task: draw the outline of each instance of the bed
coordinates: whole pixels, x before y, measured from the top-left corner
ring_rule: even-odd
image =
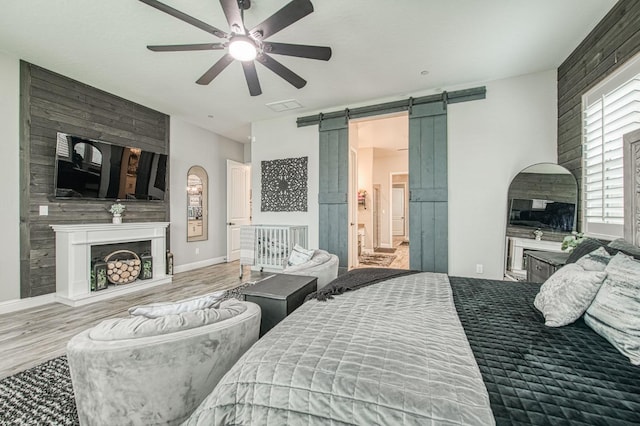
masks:
[[[580,319],[573,324],[558,328],[546,327],[542,316],[532,304],[540,284],[510,282],[451,277],[442,274],[405,272],[336,296],[327,301],[309,300],[256,343],[227,374],[185,424],[235,424],[339,425],[348,424],[480,424],[531,424],[640,425],[640,367],[634,365]]]

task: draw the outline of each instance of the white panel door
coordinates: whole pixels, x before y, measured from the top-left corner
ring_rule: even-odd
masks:
[[[392,236],[401,236],[405,235],[405,192],[403,187],[392,187]]]
[[[251,179],[250,166],[228,159],[227,162],[227,262],[238,260],[240,256],[240,226],[251,224],[251,200],[250,185]]]

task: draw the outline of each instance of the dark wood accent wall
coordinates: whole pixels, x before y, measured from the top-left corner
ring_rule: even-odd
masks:
[[[114,201],[60,200],[54,199],[54,185],[56,138],[58,131],[92,139],[103,140],[117,145],[130,146],[169,155],[169,116],[26,62],[21,61],[20,123],[21,127],[20,154],[20,260],[21,298],[31,297],[54,292],[56,287],[55,265],[55,236],[50,224],[90,223],[111,222],[111,215],[107,210]],[[127,207],[123,219],[130,222],[169,221],[169,174],[164,201],[142,201],[124,202]],[[48,205],[48,216],[39,216],[40,205]]]
[[[640,0],[620,0],[573,52],[558,68],[558,163],[571,171],[578,181],[578,187],[582,189],[582,95],[613,72],[640,51]],[[581,224],[582,201],[579,201],[578,229],[582,229]],[[579,199],[583,191],[579,190]]]

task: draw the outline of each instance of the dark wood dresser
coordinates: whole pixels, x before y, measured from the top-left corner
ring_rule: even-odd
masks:
[[[566,263],[569,253],[564,253],[540,251],[526,251],[524,252],[527,274],[527,281],[532,282],[543,283],[562,266]]]

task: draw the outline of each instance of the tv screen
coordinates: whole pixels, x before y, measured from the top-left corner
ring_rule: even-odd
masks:
[[[557,202],[549,200],[527,199],[512,199],[509,217],[509,224],[513,226],[519,226],[544,230],[550,230],[560,232],[572,232],[574,224],[576,207],[574,203]]]
[[[58,132],[57,136],[55,181],[54,185],[56,198],[70,198],[107,200],[114,199],[141,200],[164,200],[166,184],[167,155],[146,151],[139,148],[115,145],[104,141],[93,140]]]

